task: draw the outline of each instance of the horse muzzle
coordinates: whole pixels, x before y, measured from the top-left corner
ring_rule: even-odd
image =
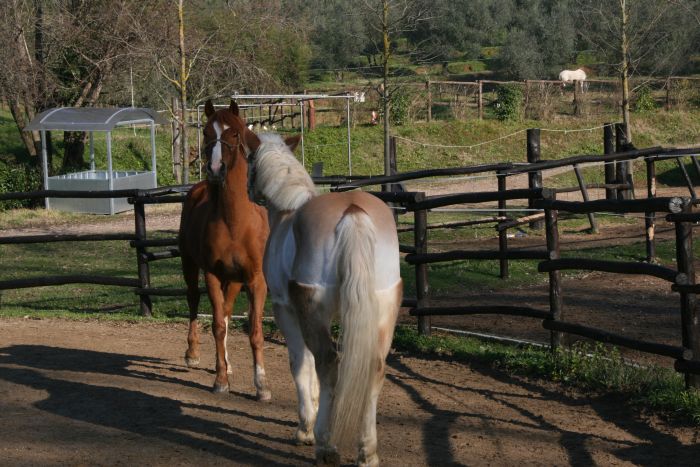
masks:
[[[218,184],[223,185],[225,178],[225,174],[227,173],[227,169],[226,164],[222,162],[217,171],[212,169],[211,161],[207,163],[206,168],[207,178],[209,182]]]

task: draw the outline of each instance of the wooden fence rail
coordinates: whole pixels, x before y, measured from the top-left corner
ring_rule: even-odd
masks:
[[[341,190],[357,186],[384,185],[428,177],[494,172],[497,177],[499,191],[454,194],[428,197],[419,192],[377,192],[376,196],[413,216],[413,244],[401,245],[401,251],[407,253],[406,261],[415,267],[416,298],[405,298],[404,305],[411,307],[410,313],[418,318],[420,333],[429,334],[431,330],[430,317],[438,315],[503,314],[541,319],[544,328],[551,330],[551,348],[560,347],[562,333],[569,333],[676,359],[675,368],[686,373],[687,384],[697,386],[700,382],[694,374],[700,374],[700,338],[695,295],[700,289],[695,282],[692,248],[692,223],[700,220],[700,214],[691,212],[693,205],[687,198],[656,198],[654,162],[663,158],[675,158],[698,153],[698,148],[679,149],[658,147],[599,155],[576,156],[554,161],[543,161],[534,156],[540,143],[534,139],[537,132],[529,132],[528,151],[533,154],[527,164],[487,164],[478,166],[418,171],[381,177],[321,177],[316,182],[330,184],[332,189]],[[677,346],[642,341],[565,321],[560,271],[565,269],[584,269],[627,274],[645,274],[673,282],[672,289],[679,293],[682,318],[682,344]],[[0,244],[81,241],[126,240],[136,250],[137,278],[131,278],[73,275],[0,281],[0,289],[79,283],[90,283],[132,287],[139,298],[141,313],[148,316],[152,311],[152,296],[184,296],[186,290],[154,287],[150,279],[150,262],[178,257],[177,238],[149,239],[146,227],[145,204],[182,202],[189,185],[148,190],[126,190],[107,192],[74,192],[44,191],[0,194],[0,200],[51,197],[81,197],[92,198],[127,197],[134,206],[135,234],[49,235],[1,237]],[[677,270],[647,263],[618,262],[575,258],[561,258],[558,223],[561,214],[572,213],[594,214],[600,212],[644,212],[648,218],[659,212],[670,213],[666,218],[676,226]],[[501,277],[507,277],[508,260],[539,260],[539,270],[549,275],[549,311],[519,306],[480,306],[448,307],[431,305],[428,264],[466,259],[499,260]],[[610,162],[616,165],[635,159],[645,159],[648,169],[648,199],[627,199],[620,195],[620,189],[631,189],[631,182],[619,178],[608,180],[606,167],[606,200],[558,201],[554,190],[541,187],[541,170],[576,165],[588,162]],[[428,230],[437,226],[428,224],[429,211],[436,208],[468,203],[480,203],[497,201],[499,215],[491,217],[499,233],[499,249],[494,251],[459,250],[435,253],[429,251]],[[539,221],[544,218],[546,248],[527,250],[507,248],[507,229],[527,222]],[[511,219],[504,215],[507,201],[523,200],[533,209],[544,210],[537,218]],[[507,177],[521,173],[528,173],[529,189],[507,189]],[[579,172],[579,189],[586,187]],[[462,221],[464,226],[478,221]],[[611,132],[606,125],[605,136]],[[151,248],[165,248],[157,252]]]

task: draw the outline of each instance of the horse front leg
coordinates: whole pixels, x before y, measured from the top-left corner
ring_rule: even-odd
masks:
[[[235,301],[243,285],[241,282],[227,282],[224,286],[224,321],[225,325],[224,344],[224,353],[226,364],[226,368],[227,374],[232,374],[233,372],[228,353],[227,340],[229,326],[231,317],[235,303]]]
[[[216,353],[215,358],[216,363],[215,367],[216,375],[212,391],[216,393],[228,392],[229,388],[227,373],[226,346],[227,325],[228,317],[225,310],[224,301],[224,291],[222,287],[222,282],[214,274],[206,273],[205,278],[208,294],[212,308],[212,330],[215,342]]]
[[[188,257],[182,256],[182,267],[184,279],[187,287],[187,300],[190,318],[187,342],[188,342],[188,347],[185,354],[185,362],[188,367],[195,367],[199,365],[200,359],[200,343],[198,319],[198,308],[200,299],[199,286],[199,267]]]
[[[313,445],[315,440],[313,431],[318,408],[319,384],[316,374],[314,356],[306,346],[297,320],[290,308],[275,303],[273,310],[275,321],[281,330],[285,338],[288,350],[290,368],[297,391],[299,424],[295,434],[295,439],[298,444]]]
[[[271,398],[271,393],[266,379],[263,350],[264,344],[264,340],[262,328],[262,319],[264,311],[264,306],[267,293],[267,286],[263,274],[259,273],[248,283],[250,307],[249,312],[249,339],[253,356],[254,374],[254,384],[256,388],[256,396],[259,401],[269,401]]]

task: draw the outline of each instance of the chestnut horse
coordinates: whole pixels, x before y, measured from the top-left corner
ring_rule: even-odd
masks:
[[[213,392],[227,392],[229,387],[227,374],[232,372],[226,347],[228,326],[235,300],[242,287],[246,286],[250,303],[249,320],[249,336],[254,365],[254,382],[259,400],[269,400],[271,396],[266,382],[263,355],[262,317],[267,288],[262,268],[265,245],[269,232],[266,210],[251,202],[247,195],[247,153],[257,147],[259,141],[239,117],[237,105],[232,102],[230,108],[216,111],[209,100],[204,107],[207,121],[203,131],[207,173],[207,180],[196,184],[189,192],[183,207],[179,235],[179,244],[183,273],[187,286],[187,298],[190,315],[188,346],[185,357],[188,366],[193,367],[199,364],[199,333],[197,317],[200,296],[198,282],[200,269],[204,271],[204,277],[213,315],[212,328],[216,346],[216,375]]]
[[[316,461],[322,465],[339,465],[338,446],[354,441],[359,444],[358,465],[377,465],[376,407],[385,372],[385,359],[389,349],[402,296],[397,231],[391,211],[383,202],[370,194],[358,191],[317,195],[313,181],[292,152],[299,138],[289,138],[285,141],[277,134],[262,134],[260,147],[250,157],[249,191],[251,199],[265,200],[270,218],[271,231],[266,250],[264,267],[276,321],[286,338],[292,375],[297,388],[300,423],[295,435],[298,442],[309,444],[316,442]],[[338,345],[332,341],[331,320],[339,317],[341,332]]]

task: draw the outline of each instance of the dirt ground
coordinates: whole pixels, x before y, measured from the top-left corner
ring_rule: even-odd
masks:
[[[182,358],[186,345],[186,325],[131,324],[94,321],[81,322],[43,319],[4,319],[0,321],[0,456],[4,465],[307,465],[313,462],[313,448],[292,443],[296,420],[296,401],[284,345],[269,338],[266,344],[266,366],[274,397],[270,403],[255,402],[252,381],[252,362],[246,336],[235,331],[228,342],[234,368],[231,393],[217,396],[208,391],[213,381],[213,339],[208,333],[203,336],[202,369],[186,369]],[[700,453],[698,429],[674,426],[639,413],[611,397],[590,397],[566,391],[557,386],[508,376],[485,367],[391,353],[388,374],[378,411],[379,452],[384,466],[511,465],[697,465]],[[347,451],[342,462],[350,464],[355,454]]]
[[[274,396],[269,404],[253,400],[252,363],[246,336],[237,332],[228,340],[234,371],[231,394],[213,395],[209,390],[213,381],[213,340],[208,332],[203,334],[202,369],[185,368],[186,326],[27,319],[0,319],[0,465],[307,465],[313,462],[313,448],[292,443],[296,420],[296,398],[283,343],[268,337],[266,348],[267,369]],[[613,397],[586,396],[555,385],[509,376],[484,366],[392,353],[378,412],[379,456],[387,466],[508,465],[698,465],[700,430],[676,425],[639,412]],[[566,319],[643,339],[678,345],[680,341],[678,298],[663,281],[645,277],[592,273],[562,282]],[[549,335],[537,320],[489,315],[433,318],[433,325],[546,342]],[[547,310],[547,285],[540,283],[506,291],[486,290],[456,296],[442,303],[519,304]],[[133,215],[126,213],[84,225],[35,225],[21,230],[21,234],[133,232]],[[583,236],[575,232],[561,232],[563,248],[639,241],[644,231],[637,226],[604,227],[599,235]],[[177,232],[180,217],[175,206],[148,206],[147,229]],[[542,238],[526,237],[509,240],[512,247],[542,246]],[[670,359],[632,355],[640,361],[671,365]],[[473,191],[491,190],[488,180],[469,187]],[[479,240],[478,247],[491,248],[495,239]],[[343,462],[351,464],[355,453],[344,452]],[[410,187],[437,194],[442,191],[428,187]],[[2,230],[1,235],[18,234],[17,230]],[[467,186],[457,186],[450,191],[465,191]],[[673,235],[662,227],[659,236]]]

